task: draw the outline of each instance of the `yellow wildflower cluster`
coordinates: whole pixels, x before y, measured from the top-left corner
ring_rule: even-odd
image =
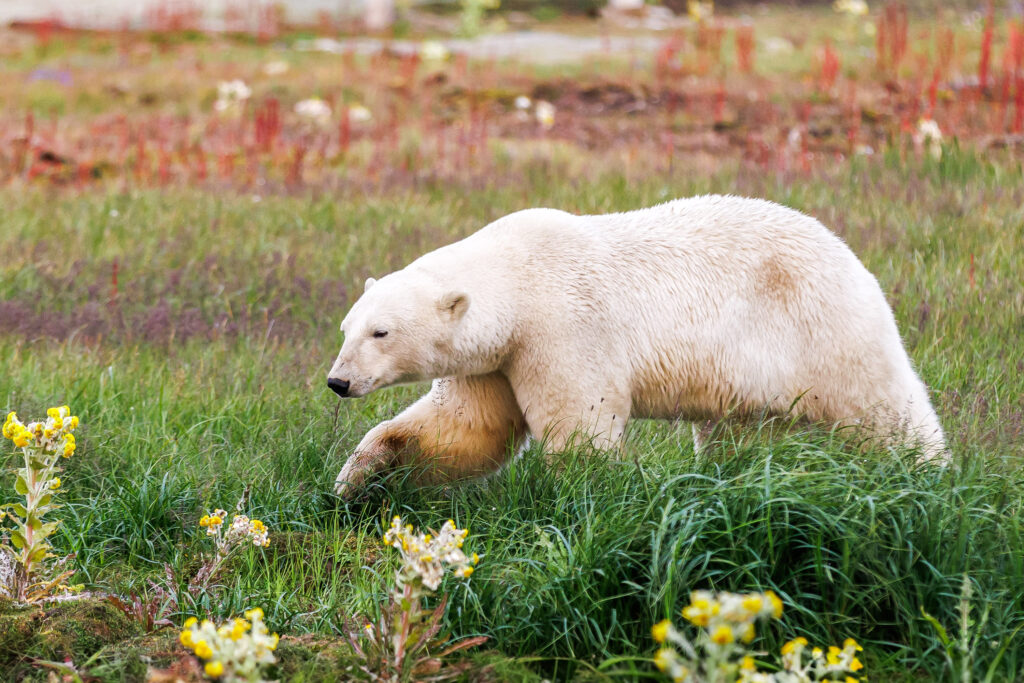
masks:
[[[46,420],[23,423],[13,411],[7,415],[0,433],[22,451],[23,458],[22,467],[15,469],[15,491],[24,498],[24,502],[6,504],[0,508],[0,517],[8,517],[16,527],[9,532],[10,544],[0,546],[20,568],[9,585],[0,585],[0,592],[20,602],[36,602],[70,588],[63,582],[73,571],[58,572],[57,568],[62,562],[54,563],[48,538],[56,532],[61,521],[44,522],[43,517],[58,506],[53,502],[55,495],[60,493],[61,479],[56,475],[62,470],[57,464],[62,457],[69,458],[76,450],[76,441],[72,432],[78,427],[79,418],[70,414],[69,406],[49,408]]]
[[[652,636],[661,646],[653,660],[657,668],[678,683],[701,683],[709,680],[748,683],[809,683],[813,681],[840,681],[855,683],[860,679],[853,677],[864,667],[856,655],[862,648],[852,639],[847,639],[842,648],[830,647],[827,653],[819,648],[813,648],[808,652],[808,641],[803,637],[792,640],[782,648],[782,670],[772,673],[760,672],[745,646],[756,637],[755,622],[762,619],[780,619],[783,611],[783,602],[774,592],[738,594],[695,591],[682,614],[690,623],[702,629],[694,643],[688,639],[667,619],[652,627]]]
[[[269,530],[263,522],[257,519],[250,520],[246,515],[235,515],[226,532],[221,535],[223,525],[228,513],[222,509],[216,509],[211,513],[203,516],[199,522],[199,526],[206,529],[207,536],[216,536],[220,547],[223,541],[229,548],[245,540],[251,541],[253,545],[264,547],[269,546]]]
[[[682,610],[682,615],[693,624],[706,629],[712,643],[721,646],[729,645],[737,641],[748,643],[752,641],[756,635],[754,623],[757,619],[769,616],[777,620],[781,617],[783,606],[781,601],[774,592],[742,594],[722,593],[715,595],[708,591],[693,591],[690,604]]]
[[[783,666],[783,671],[768,677],[753,677],[741,679],[753,683],[803,683],[807,681],[842,680],[846,683],[857,683],[860,679],[850,674],[857,674],[865,667],[856,654],[864,649],[852,638],[847,638],[844,642],[843,647],[829,646],[827,652],[819,647],[810,647],[806,638],[798,637],[786,643],[781,650]]]
[[[276,662],[273,652],[277,646],[279,639],[277,634],[269,634],[263,620],[263,610],[257,607],[245,612],[245,618],[236,618],[217,626],[209,620],[199,621],[194,617],[187,620],[179,636],[180,643],[204,661],[204,670],[207,676],[214,679],[223,677],[226,682],[245,682],[254,683],[263,680],[263,667]]]
[[[452,520],[448,520],[436,535],[416,533],[411,525],[404,525],[400,516],[395,516],[383,539],[384,544],[399,550],[402,555],[402,566],[397,573],[398,588],[403,588],[407,585],[421,585],[433,592],[438,588],[443,577],[445,566],[455,566],[454,574],[461,578],[469,578],[480,558],[474,553],[470,558],[461,550],[469,530],[457,528]]]
[[[694,645],[666,619],[652,627],[652,635],[656,642],[667,645],[659,650],[655,659],[656,666],[675,681],[700,681],[700,669],[730,672],[738,677],[740,668],[753,662],[748,658],[737,661],[744,653],[742,645],[750,643],[756,636],[755,621],[767,618],[780,619],[783,609],[782,601],[774,592],[741,594],[727,593],[714,594],[708,591],[693,591],[689,603],[681,612],[690,623],[703,629]],[[705,651],[705,662],[698,662],[697,647]],[[689,656],[685,659],[678,654],[676,646]]]
[[[212,513],[205,515],[200,519],[199,526],[206,529],[207,535],[212,536],[217,535],[228,513],[222,509],[215,509]]]
[[[74,453],[76,446],[73,430],[77,428],[79,421],[78,416],[71,416],[69,407],[65,406],[48,408],[46,422],[32,422],[26,425],[19,420],[15,412],[9,413],[2,427],[3,438],[10,439],[17,448],[33,447],[45,453],[58,453],[66,458]]]

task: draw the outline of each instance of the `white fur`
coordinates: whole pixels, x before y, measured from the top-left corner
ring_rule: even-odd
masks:
[[[621,214],[582,217],[550,209],[525,210],[502,218],[464,240],[426,254],[402,270],[371,282],[341,325],[347,337],[329,377],[350,381],[355,396],[390,384],[445,377],[422,400],[368,433],[339,476],[338,487],[355,482],[399,452],[426,454],[455,453],[445,472],[457,475],[462,458],[473,473],[498,465],[527,432],[556,451],[575,433],[586,435],[602,448],[619,443],[629,417],[682,418],[696,422],[795,411],[814,421],[866,426],[883,436],[913,437],[922,443],[926,457],[948,458],[941,427],[902,344],[893,315],[877,282],[842,241],[811,217],[767,201],[724,196],[702,196]]]

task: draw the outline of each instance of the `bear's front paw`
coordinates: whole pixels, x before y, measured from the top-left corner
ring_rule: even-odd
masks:
[[[383,468],[394,459],[395,453],[386,434],[386,423],[383,423],[369,432],[356,448],[343,467],[336,480],[334,488],[336,494],[347,500],[352,499],[361,489],[367,477]]]

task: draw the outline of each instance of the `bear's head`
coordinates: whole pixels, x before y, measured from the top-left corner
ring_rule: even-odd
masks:
[[[432,280],[404,270],[376,280],[371,278],[366,281],[364,292],[347,314],[341,325],[344,341],[339,354],[328,376],[328,387],[343,397],[360,397],[380,388],[397,384],[429,380],[444,375],[451,364],[454,339],[459,325],[469,306],[469,296],[464,292],[447,288]]]

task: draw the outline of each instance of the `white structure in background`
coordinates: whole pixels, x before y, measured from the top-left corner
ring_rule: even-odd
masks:
[[[225,14],[229,8],[241,9],[248,13],[273,5],[280,5],[284,10],[288,21],[303,23],[315,22],[320,12],[336,13],[352,11],[361,6],[361,2],[343,0],[95,0],[0,0],[0,26],[16,20],[28,21],[55,18],[70,26],[100,29],[118,29],[126,25],[131,28],[143,26],[148,12],[158,8],[169,9],[195,8],[201,11],[200,24],[204,30],[218,31],[225,28]],[[372,4],[373,0],[363,0]]]
[[[386,29],[392,25],[395,19],[395,4],[394,0],[366,0],[366,11],[364,17],[365,24],[367,29],[374,31]]]
[[[608,5],[610,9],[618,11],[633,11],[642,9],[645,4],[644,0],[610,0]]]

